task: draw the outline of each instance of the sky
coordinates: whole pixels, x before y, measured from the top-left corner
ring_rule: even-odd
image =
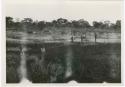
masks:
[[[122,15],[122,1],[118,0],[99,0],[6,0],[5,3],[6,11],[5,9],[6,16],[10,16],[14,18],[21,18],[19,19],[28,18],[26,17],[31,18],[34,20],[39,20],[51,21],[55,19],[62,18],[64,18],[70,20],[77,20],[82,19],[86,20],[90,23],[92,23],[94,21],[103,21],[108,20],[114,23],[115,21],[120,19],[121,21]]]

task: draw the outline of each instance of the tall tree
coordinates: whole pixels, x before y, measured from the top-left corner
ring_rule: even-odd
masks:
[[[57,26],[57,22],[58,21],[54,20],[53,19],[52,24],[54,27]]]
[[[116,22],[116,26],[117,28],[121,28],[121,20],[117,20]]]
[[[57,26],[66,26],[68,24],[68,20],[66,19],[60,18],[58,19],[57,20]]]
[[[6,17],[6,27],[11,28],[9,27],[13,27],[14,22],[12,17]]]
[[[31,30],[32,29],[32,25],[33,21],[31,18],[24,18],[21,22],[23,30]]]
[[[110,21],[104,21],[103,28],[108,29],[110,28],[110,23],[111,25]]]
[[[78,22],[79,26],[83,28],[87,28],[90,27],[90,26],[89,22],[83,19],[80,19]]]
[[[101,22],[93,21],[93,27],[95,28],[99,28],[103,27],[103,23]]]
[[[32,23],[34,21],[30,18],[23,18],[25,19],[21,21],[24,23]]]
[[[38,27],[39,29],[43,29],[45,26],[46,22],[44,21],[39,21],[38,23]]]

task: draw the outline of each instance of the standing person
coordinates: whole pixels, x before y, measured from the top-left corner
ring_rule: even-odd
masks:
[[[95,42],[96,44],[97,35],[95,32]]]
[[[82,39],[86,39],[86,34],[84,33],[82,37]]]
[[[42,49],[41,47],[41,60],[44,61],[44,59],[46,51],[44,46]]]
[[[74,39],[72,35],[71,40],[71,42],[74,42]]]
[[[82,34],[84,35],[81,35],[81,44],[83,41],[83,39],[86,39],[86,34]]]
[[[83,41],[83,36],[81,34],[81,44]]]

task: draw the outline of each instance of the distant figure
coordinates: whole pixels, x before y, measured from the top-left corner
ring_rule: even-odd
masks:
[[[83,42],[83,39],[87,38],[86,37],[86,35],[84,34],[82,35],[81,36],[81,42]]]
[[[27,48],[25,47],[20,47],[20,49],[21,53],[20,51],[21,55],[25,55],[24,54],[27,50]]]
[[[71,42],[74,42],[74,39],[72,35],[71,40]]]
[[[96,44],[97,35],[95,32],[95,42]]]
[[[44,47],[42,48],[41,49],[41,59],[44,60],[45,53],[46,51]]]
[[[22,52],[26,52],[27,50],[28,49],[24,47],[23,49],[22,47]]]
[[[81,34],[81,42],[83,42],[83,36]]]
[[[41,52],[44,53],[46,51],[45,48],[41,48]]]

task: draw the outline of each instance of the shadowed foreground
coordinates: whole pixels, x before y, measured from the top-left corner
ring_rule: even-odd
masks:
[[[84,46],[84,44],[76,43],[72,44],[54,43],[48,43],[44,44],[29,44],[24,46],[28,48],[27,49],[24,53],[25,53],[26,63],[27,75],[27,79],[29,80],[33,83],[63,83],[68,82],[72,80],[74,80],[80,83],[101,83],[105,81],[105,82],[114,83],[120,83],[121,81],[121,45],[119,44],[104,44],[92,45],[88,45]],[[11,43],[7,42],[7,58],[6,62],[7,66],[6,72],[7,78],[7,83],[19,83],[21,80],[20,72],[19,70],[21,58],[20,54],[22,47],[21,49],[21,44]],[[41,48],[45,48],[45,51],[41,51]]]

